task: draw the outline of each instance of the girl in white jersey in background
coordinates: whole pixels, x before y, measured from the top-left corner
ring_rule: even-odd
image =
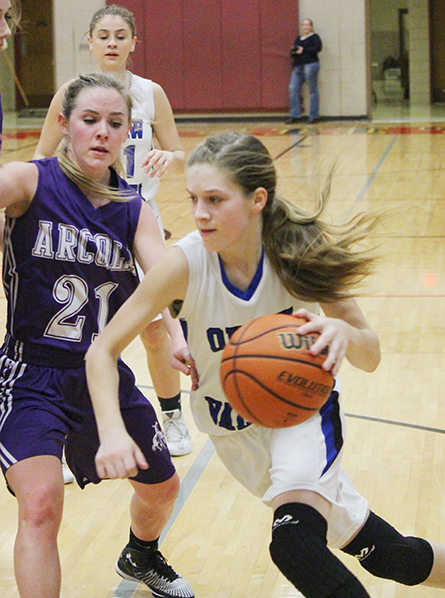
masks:
[[[90,22],[88,42],[97,62],[99,71],[114,74],[131,93],[133,102],[132,117],[132,127],[124,147],[127,182],[137,190],[153,210],[161,230],[163,229],[159,210],[154,198],[160,183],[160,178],[168,169],[179,174],[184,171],[185,155],[180,140],[169,101],[161,86],[149,80],[133,74],[127,68],[127,62],[136,45],[137,39],[133,14],[121,6],[110,5],[96,11]],[[147,355],[147,361],[154,388],[159,400],[162,412],[163,427],[170,453],[174,456],[185,455],[191,451],[190,435],[182,414],[179,373],[171,368],[169,362],[171,343],[161,318],[157,317],[141,335]],[[55,95],[51,103],[34,156],[35,159],[53,156],[61,138],[57,120],[67,83]],[[153,149],[153,132],[161,148]]]
[[[258,138],[229,132],[210,138],[192,152],[187,165],[187,181],[197,230],[178,242],[155,266],[91,346],[87,355],[87,378],[100,431],[103,422],[117,433],[100,432],[101,447],[95,459],[99,477],[128,475],[127,468],[139,463],[140,451],[126,431],[117,408],[118,379],[116,365],[119,354],[160,309],[170,305],[185,323],[189,350],[178,351],[176,356],[198,372],[199,380],[194,379],[191,405],[198,428],[209,434],[221,460],[239,482],[274,509],[270,554],[276,566],[306,598],[370,598],[363,586],[326,545],[358,557],[362,566],[373,574],[409,585],[424,584],[445,588],[445,547],[417,538],[405,537],[369,509],[367,500],[360,495],[340,465],[345,433],[338,383],[325,406],[309,420],[294,427],[273,430],[254,425],[240,417],[226,401],[219,378],[220,355],[232,331],[256,317],[279,312],[295,313],[308,321],[298,329],[300,333],[320,332],[312,350],[315,354],[328,349],[323,367],[336,375],[344,357],[358,368],[371,373],[380,362],[379,342],[353,297],[357,283],[371,271],[373,262],[370,252],[353,250],[355,243],[365,238],[381,218],[362,215],[341,227],[324,224],[318,217],[324,208],[326,193],[314,214],[309,214],[276,196],[276,173],[270,154]],[[114,448],[118,437],[121,451]]]

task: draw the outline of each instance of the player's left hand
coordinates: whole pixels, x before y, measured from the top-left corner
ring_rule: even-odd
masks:
[[[199,378],[195,363],[188,349],[187,345],[172,349],[170,363],[172,367],[191,377],[192,385],[192,390],[197,390],[199,387]]]
[[[175,157],[173,152],[157,149],[153,149],[145,157],[141,165],[145,173],[149,174],[151,178],[156,176],[161,177],[166,171],[171,164],[173,164]]]
[[[334,376],[338,373],[342,361],[346,354],[349,341],[348,330],[350,326],[348,323],[340,319],[327,317],[314,314],[305,309],[300,309],[292,315],[307,320],[307,323],[301,326],[297,329],[297,333],[306,334],[317,331],[320,335],[309,351],[315,355],[320,353],[323,349],[327,348],[328,352],[327,357],[322,366],[324,370],[331,371]]]

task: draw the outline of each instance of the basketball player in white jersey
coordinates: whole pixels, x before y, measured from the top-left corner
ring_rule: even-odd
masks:
[[[302,424],[284,429],[269,429],[254,425],[240,417],[227,402],[220,383],[219,368],[222,350],[233,331],[253,318],[277,312],[294,313],[308,321],[299,328],[300,333],[320,332],[312,352],[327,351],[323,367],[336,375],[344,357],[355,367],[371,373],[380,362],[379,342],[353,297],[357,282],[369,273],[373,263],[371,254],[354,250],[354,243],[369,235],[381,218],[363,215],[340,228],[324,224],[319,217],[326,201],[325,193],[315,214],[309,214],[276,196],[276,172],[268,151],[257,138],[236,133],[224,133],[209,139],[194,150],[187,163],[187,181],[197,231],[188,235],[168,251],[88,350],[87,375],[97,418],[109,422],[109,408],[113,404],[114,423],[125,446],[119,456],[113,454],[114,437],[103,433],[96,461],[99,476],[125,476],[139,461],[139,449],[128,435],[117,409],[116,359],[124,348],[157,311],[168,305],[183,321],[190,353],[184,348],[176,353],[177,360],[199,374],[193,378],[192,409],[199,429],[209,434],[224,465],[250,491],[274,510],[270,551],[274,563],[306,598],[370,598],[364,586],[327,547],[336,547],[358,558],[362,566],[374,575],[409,585],[425,584],[445,589],[445,547],[419,538],[405,537],[369,509],[368,501],[358,493],[340,463],[346,428],[337,384],[324,409]]]

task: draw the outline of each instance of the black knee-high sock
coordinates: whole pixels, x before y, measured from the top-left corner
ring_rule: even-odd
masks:
[[[434,553],[430,543],[421,538],[402,535],[391,525],[371,511],[365,524],[353,540],[341,550],[358,558],[362,567],[375,576],[390,579],[409,586],[421,584],[427,579],[431,572],[434,561]]]
[[[279,507],[275,512],[270,550],[272,560],[280,570],[306,598],[369,598],[369,595],[359,581],[327,547],[327,523],[320,513],[308,505],[300,503],[289,503]]]

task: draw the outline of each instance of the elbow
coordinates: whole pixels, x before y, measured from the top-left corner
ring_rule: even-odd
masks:
[[[365,372],[369,373],[373,373],[377,368],[380,362],[380,359],[377,359],[379,360],[371,361],[367,364],[367,367],[363,368]]]
[[[375,371],[379,365],[381,361],[381,353],[379,344],[377,342],[377,346],[373,352],[369,355],[365,365],[366,367],[363,368],[365,372],[371,373]]]
[[[107,352],[102,345],[100,337],[96,337],[88,349],[85,356],[85,361],[87,369],[94,367],[96,363],[101,362],[105,357]]]
[[[96,340],[94,340],[88,349],[85,355],[85,363],[87,370],[90,369],[91,366],[95,359],[96,349]]]
[[[368,341],[364,347],[363,345],[360,349],[356,349],[353,353],[346,355],[351,364],[364,372],[371,373],[375,371],[380,363],[381,359],[380,343],[377,337],[374,334]]]

